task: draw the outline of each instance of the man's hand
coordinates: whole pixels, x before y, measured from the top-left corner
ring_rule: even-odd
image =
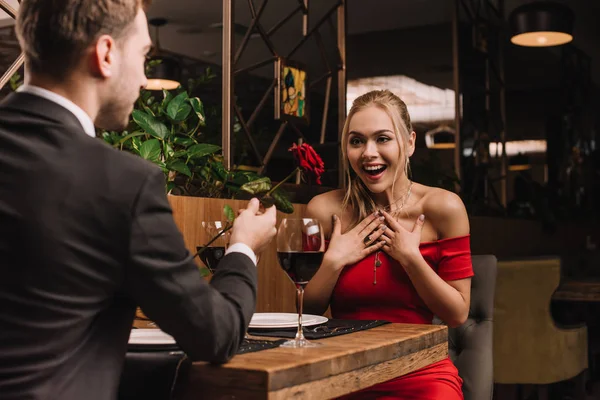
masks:
[[[259,213],[260,201],[254,197],[250,202],[247,208],[241,211],[235,220],[231,235],[230,244],[241,243],[246,244],[257,254],[263,250],[271,241],[275,236],[277,231],[275,226],[276,222],[276,210],[275,206],[270,207],[263,213]]]

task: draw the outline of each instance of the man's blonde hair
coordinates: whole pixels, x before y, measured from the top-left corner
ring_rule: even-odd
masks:
[[[352,210],[352,220],[349,226],[353,227],[375,210],[376,206],[367,188],[362,181],[354,172],[350,166],[348,160],[347,148],[349,133],[349,125],[351,120],[356,113],[370,107],[376,107],[386,112],[391,118],[395,135],[400,147],[400,156],[399,163],[408,177],[409,173],[409,166],[407,150],[412,126],[406,104],[397,96],[388,90],[375,90],[366,93],[355,99],[346,119],[343,129],[341,146],[343,157],[343,167],[346,172],[344,183],[345,194],[342,205],[343,210],[350,206]],[[399,167],[394,172],[394,183],[400,169]]]
[[[85,50],[97,40],[101,35],[108,34],[117,40],[126,34],[127,30],[134,20],[140,8],[145,8],[150,5],[150,0],[23,0],[20,5],[16,23],[16,32],[21,47],[25,54],[26,65],[33,73],[44,73],[58,79],[64,78],[80,60]]]

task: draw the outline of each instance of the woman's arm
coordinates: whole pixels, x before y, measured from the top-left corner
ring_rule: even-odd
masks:
[[[419,295],[431,311],[451,327],[459,326],[465,322],[469,313],[471,278],[448,281],[444,281],[426,262],[420,252],[419,247],[422,228],[425,220],[417,219],[412,232],[402,227],[388,213],[386,217],[393,232],[385,232],[387,243],[383,250],[401,263]],[[460,198],[452,192],[443,191],[435,194],[424,207],[428,220],[438,233],[440,239],[469,235],[469,222],[465,208]]]

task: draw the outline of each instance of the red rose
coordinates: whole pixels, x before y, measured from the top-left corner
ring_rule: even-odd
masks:
[[[308,144],[304,143],[299,146],[293,144],[289,151],[291,151],[300,168],[311,177],[314,179],[317,184],[321,184],[321,176],[324,172],[324,164],[320,156],[316,152],[313,147]]]

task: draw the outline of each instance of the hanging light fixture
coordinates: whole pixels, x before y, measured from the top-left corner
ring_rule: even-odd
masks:
[[[155,27],[155,33],[156,45],[152,51],[149,60],[149,62],[156,60],[160,62],[151,68],[147,75],[148,81],[146,88],[148,90],[173,90],[180,86],[181,67],[178,61],[172,57],[161,53],[159,38],[159,28],[167,24],[167,20],[163,18],[154,18],[149,20],[150,24]]]
[[[455,148],[455,141],[456,131],[452,128],[446,125],[442,125],[434,129],[430,130],[425,133],[425,139],[426,147],[432,149],[451,149]]]
[[[529,156],[521,153],[509,158],[509,164],[508,169],[511,171],[522,171],[531,169],[531,166]]]
[[[542,1],[526,4],[518,7],[513,10],[509,17],[509,21],[512,32],[511,42],[517,45],[531,47],[545,47],[561,45],[571,42],[573,38],[572,34],[574,22],[574,15],[570,8],[562,4],[551,2]]]

